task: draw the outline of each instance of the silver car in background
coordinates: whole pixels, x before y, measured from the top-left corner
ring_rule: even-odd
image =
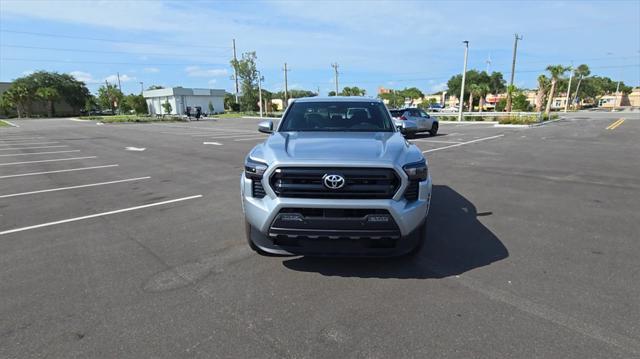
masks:
[[[429,132],[433,137],[437,134],[439,125],[437,118],[418,108],[404,108],[402,109],[396,109],[390,110],[394,122],[404,135],[411,136],[421,132]]]

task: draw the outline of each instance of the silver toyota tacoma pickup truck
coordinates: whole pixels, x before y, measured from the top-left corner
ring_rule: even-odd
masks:
[[[427,162],[418,148],[406,141],[395,125],[386,106],[380,100],[358,97],[299,98],[290,103],[276,129],[271,121],[260,123],[258,131],[270,134],[266,140],[252,149],[246,158],[241,179],[241,195],[248,242],[252,249],[263,254],[326,256],[397,256],[417,251],[425,240],[427,216],[431,199],[432,185]]]

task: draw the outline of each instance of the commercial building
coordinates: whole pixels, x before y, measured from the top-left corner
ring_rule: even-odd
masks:
[[[195,113],[197,108],[200,108],[201,112],[208,114],[224,112],[224,104],[225,90],[221,89],[197,89],[178,87],[159,89],[143,91],[143,96],[147,103],[149,114],[154,115],[172,114],[173,115],[181,115],[186,113],[187,109],[191,109],[191,113]],[[162,105],[167,102],[171,105],[171,111],[167,113]]]

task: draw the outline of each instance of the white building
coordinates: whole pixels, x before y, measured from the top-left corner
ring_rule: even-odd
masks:
[[[171,105],[171,114],[176,115],[184,115],[188,107],[191,109],[191,113],[195,114],[197,107],[200,107],[202,113],[220,113],[224,112],[224,102],[225,90],[219,89],[196,89],[178,87],[159,89],[143,91],[143,96],[146,100],[150,115],[159,115],[166,114],[162,105],[168,101]],[[214,110],[210,112],[210,103]]]

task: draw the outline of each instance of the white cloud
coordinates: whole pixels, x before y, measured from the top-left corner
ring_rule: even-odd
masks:
[[[152,67],[147,67],[143,69],[144,72],[151,73],[158,73],[160,70],[158,68]]]
[[[198,66],[189,66],[184,69],[188,76],[193,77],[215,77],[224,76],[228,75],[228,71],[225,69],[205,69]]]
[[[447,88],[447,83],[445,82],[441,82],[443,83],[440,83],[430,86],[430,92],[434,92],[446,90]]]
[[[122,82],[126,82],[135,81],[136,79],[135,77],[131,77],[126,74],[121,74],[119,77],[119,81]],[[117,84],[118,82],[118,75],[110,75],[103,79],[112,84]]]
[[[94,79],[92,75],[89,73],[81,71],[71,71],[69,74],[75,78],[76,80],[84,82],[86,84],[97,83],[100,81],[95,79]]]
[[[36,71],[34,70],[25,70],[27,71],[23,71],[22,74],[23,76],[27,76],[32,74]]]
[[[217,80],[215,79],[210,79],[208,82],[209,85],[213,85],[216,84]]]

